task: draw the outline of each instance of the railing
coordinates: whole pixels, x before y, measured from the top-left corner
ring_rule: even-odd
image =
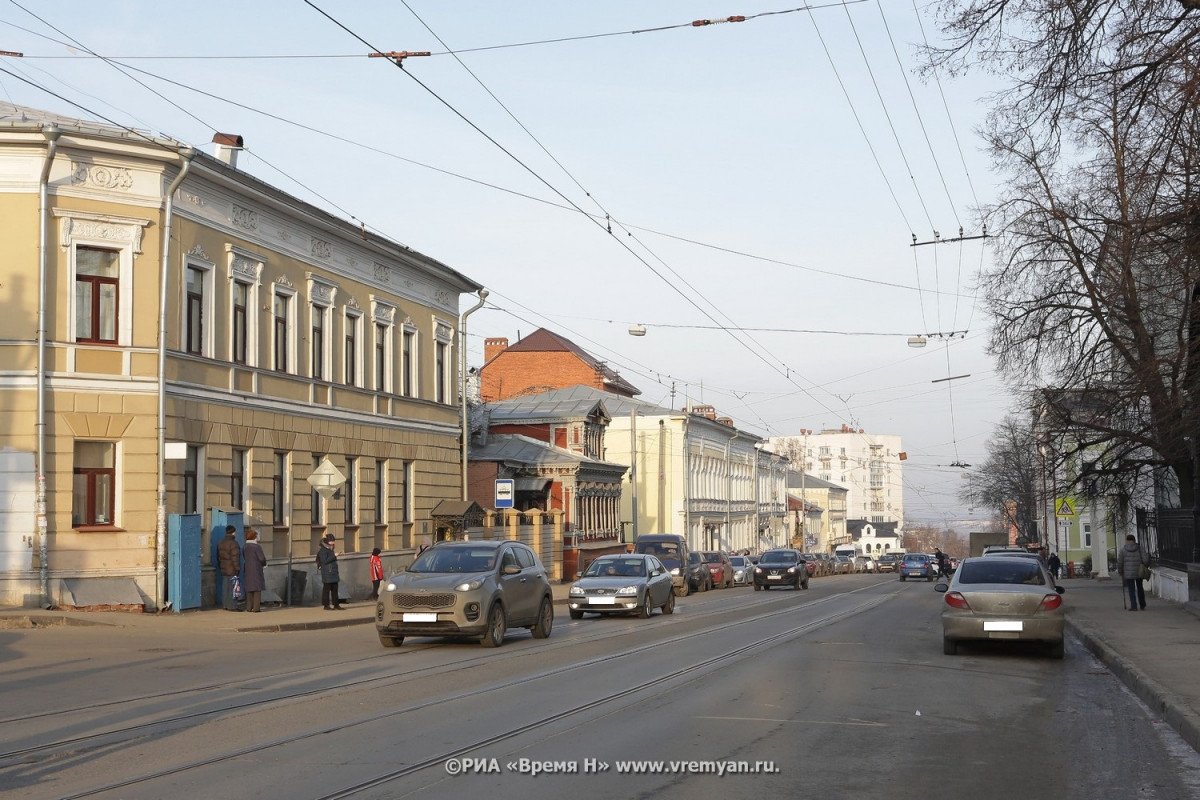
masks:
[[[1200,562],[1200,555],[1197,551],[1198,542],[1194,525],[1192,509],[1160,508],[1146,523],[1147,528],[1153,528],[1156,542],[1151,545],[1155,549],[1158,563],[1164,566],[1185,571],[1188,563]],[[1142,533],[1141,540],[1147,541],[1146,533]],[[1139,530],[1143,527],[1139,517]]]

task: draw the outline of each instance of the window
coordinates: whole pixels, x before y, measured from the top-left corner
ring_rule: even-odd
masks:
[[[405,328],[402,338],[402,377],[401,394],[406,397],[416,397],[416,390],[415,372],[416,366],[415,350],[416,344],[416,332]]]
[[[233,303],[231,321],[231,341],[232,345],[231,360],[235,363],[243,365],[247,364],[249,333],[249,320],[248,309],[250,302],[251,285],[238,281],[234,281],[232,297]]]
[[[311,491],[311,508],[310,521],[312,526],[320,526],[325,524],[324,513],[324,500],[314,487]],[[314,453],[312,457],[312,469],[314,473],[321,464],[324,458],[323,454]]]
[[[412,521],[412,489],[414,477],[414,462],[404,462],[401,466],[401,481],[398,506],[400,510],[401,522],[407,523]]]
[[[311,309],[312,318],[311,343],[312,378],[316,380],[325,380],[327,372],[326,366],[327,360],[325,336],[327,309],[321,306],[313,305]]]
[[[344,321],[344,384],[351,386],[358,386],[358,377],[359,347],[358,340],[359,316],[347,314]]]
[[[376,391],[385,392],[389,389],[387,380],[388,344],[388,338],[389,326],[377,322],[374,326],[375,331],[374,354],[374,364],[375,386]]]
[[[273,494],[272,521],[275,526],[286,525],[286,508],[288,477],[287,472],[287,453],[280,451],[274,451]]]
[[[273,369],[278,372],[289,372],[291,344],[290,336],[291,332],[291,312],[292,296],[276,292],[273,297]]]
[[[112,525],[115,494],[115,442],[76,442],[74,451],[72,524],[76,527],[85,526]]]
[[[346,471],[346,482],[344,486],[344,521],[346,525],[353,525],[357,523],[357,481],[358,477],[357,470],[357,459],[347,456]]]
[[[1092,539],[1090,522],[1083,525],[1083,540],[1084,538],[1083,546],[1089,549],[1092,545]]]
[[[204,354],[205,296],[205,271],[190,265],[186,270],[185,327],[185,336],[184,351],[191,354],[200,355]]]
[[[76,267],[75,306],[76,341],[109,344],[116,344],[118,331],[120,255],[118,251],[81,246],[75,249]]]
[[[247,450],[234,448],[231,457],[231,508],[245,510],[245,495],[246,479],[245,472],[247,460]]]
[[[380,524],[386,523],[386,514],[388,494],[387,489],[387,460],[375,460],[375,467],[375,523]]]
[[[183,513],[190,514],[199,513],[202,505],[200,494],[201,481],[200,476],[202,465],[202,448],[188,444],[184,464],[184,494]]]
[[[436,346],[435,365],[436,384],[435,391],[435,400],[439,403],[447,403],[449,393],[448,352],[449,348],[446,342],[438,342]]]

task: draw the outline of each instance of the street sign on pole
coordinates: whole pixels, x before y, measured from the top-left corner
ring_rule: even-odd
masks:
[[[514,508],[515,481],[512,479],[497,479],[495,482],[495,507],[499,509],[502,508]]]

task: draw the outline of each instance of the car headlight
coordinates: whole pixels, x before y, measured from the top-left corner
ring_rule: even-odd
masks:
[[[638,594],[638,588],[635,584],[634,586],[627,586],[619,588],[616,592],[616,595],[621,596],[630,596]]]
[[[761,574],[764,570],[760,567],[755,566],[754,571],[757,574]]]
[[[385,590],[389,592],[393,592],[396,591],[396,585],[394,582],[390,582],[386,585]]]
[[[681,574],[680,569],[681,568],[672,568],[670,574],[673,576],[678,576]]]
[[[796,567],[788,567],[790,568],[786,571],[789,573],[795,573],[796,571]]]
[[[473,591],[479,589],[483,583],[483,579],[474,579],[467,582],[460,584],[455,587],[455,590],[460,592]]]
[[[577,583],[576,585],[572,585],[569,591],[569,596],[583,596],[585,593],[583,589]]]

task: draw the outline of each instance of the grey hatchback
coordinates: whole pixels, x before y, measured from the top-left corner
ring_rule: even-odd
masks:
[[[500,646],[509,627],[527,627],[535,638],[549,637],[553,623],[553,599],[549,579],[545,569],[531,548],[518,541],[482,541],[441,542],[423,551],[406,570],[392,577],[381,589],[376,608],[376,628],[381,644],[386,647],[398,647],[406,636],[480,637],[484,647]]]

